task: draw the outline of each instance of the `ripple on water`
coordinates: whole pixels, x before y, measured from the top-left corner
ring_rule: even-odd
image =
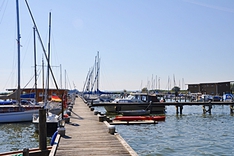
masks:
[[[190,155],[194,156],[207,155],[225,155],[229,156],[234,155],[233,142],[234,136],[233,129],[234,117],[227,113],[230,113],[229,107],[216,106],[213,111],[211,115],[207,114],[203,115],[201,107],[194,106],[189,106],[188,108],[183,110],[184,115],[177,115],[172,111],[175,111],[174,107],[173,110],[167,109],[166,120],[165,122],[160,122],[154,125],[120,125],[116,126],[117,130],[121,135],[138,154],[144,156],[154,155],[171,156],[177,155],[178,156]]]
[[[29,122],[25,123],[14,123],[4,124],[0,124],[0,135],[4,137],[0,137],[0,152],[6,152],[10,151],[21,150],[26,147],[29,148],[37,148],[39,145],[38,136],[35,132],[35,129],[33,124]]]

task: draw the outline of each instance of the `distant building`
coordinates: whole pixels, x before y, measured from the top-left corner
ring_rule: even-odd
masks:
[[[231,90],[230,83],[234,81],[227,81],[229,82],[225,82],[209,83],[192,84],[188,84],[188,91],[190,91],[192,93],[197,93],[199,92],[203,94],[216,95],[223,95],[225,93],[229,93],[233,92]]]

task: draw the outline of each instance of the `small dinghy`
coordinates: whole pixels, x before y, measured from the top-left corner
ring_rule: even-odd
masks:
[[[117,116],[113,119],[115,120],[124,121],[137,121],[142,120],[140,121],[146,120],[161,121],[165,121],[165,116]]]
[[[144,115],[149,115],[150,114],[150,110],[130,110],[126,111],[120,111],[118,112],[125,116],[138,116],[141,115],[139,116]]]

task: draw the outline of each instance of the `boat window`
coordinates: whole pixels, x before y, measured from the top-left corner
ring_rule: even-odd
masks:
[[[147,100],[146,96],[142,96],[141,99],[143,101],[147,101]]]

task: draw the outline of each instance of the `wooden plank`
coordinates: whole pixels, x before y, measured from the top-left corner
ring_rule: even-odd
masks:
[[[0,154],[2,156],[7,156],[18,155],[23,154],[23,150],[18,150],[20,151],[12,151],[1,153]],[[33,149],[29,149],[29,154],[32,155],[41,155],[42,152],[39,148],[31,148]],[[48,146],[46,150],[42,151],[44,152],[49,153],[52,148],[52,146]]]
[[[84,155],[103,155],[122,156],[126,156],[133,155],[130,153],[134,153],[133,150],[129,151],[119,140],[116,136],[109,133],[109,129],[103,122],[99,122],[99,119],[97,115],[94,115],[94,112],[90,111],[90,108],[79,98],[77,98],[71,114],[70,123],[65,125],[66,133],[65,131],[65,136],[60,138],[60,141],[56,152],[56,156],[62,156],[67,155],[65,156]]]

